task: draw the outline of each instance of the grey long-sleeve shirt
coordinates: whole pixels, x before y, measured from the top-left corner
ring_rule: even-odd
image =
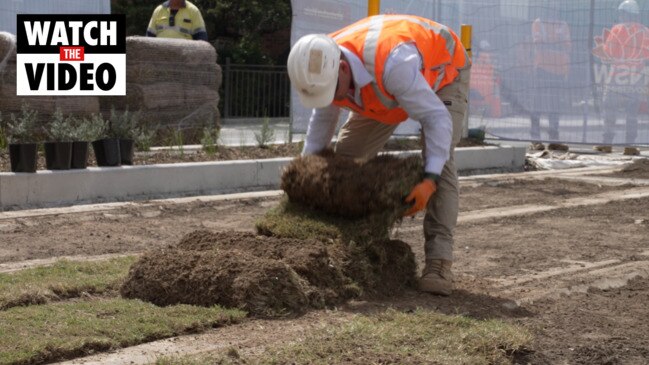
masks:
[[[452,122],[450,114],[444,104],[430,86],[420,71],[422,67],[422,60],[417,49],[413,44],[406,43],[399,46],[391,53],[386,62],[383,80],[386,91],[394,96],[400,107],[406,111],[409,117],[420,122],[425,136],[425,171],[440,175],[444,165],[449,158],[452,135]],[[324,108],[314,109],[310,119],[304,147],[303,154],[311,154],[316,153],[327,147],[332,140],[340,113],[340,107],[333,105]],[[341,49],[351,66],[356,95],[354,97],[356,103],[361,106],[360,89],[373,81],[373,75],[369,74],[361,60],[354,54],[342,46]]]

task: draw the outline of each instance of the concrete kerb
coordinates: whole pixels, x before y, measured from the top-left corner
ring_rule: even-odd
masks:
[[[272,159],[224,161],[113,167],[93,167],[82,170],[50,171],[46,170],[31,174],[23,173],[0,173],[0,210],[69,205],[96,202],[121,201],[185,196],[219,194],[277,189],[280,182],[281,171],[293,158],[275,158]],[[525,158],[525,148],[505,146],[457,148],[455,152],[456,163],[458,170],[499,169],[506,171],[522,171]],[[421,151],[405,151],[393,153],[399,155],[419,154]]]

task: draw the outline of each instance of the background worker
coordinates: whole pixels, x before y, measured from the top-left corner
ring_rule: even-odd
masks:
[[[641,103],[646,97],[646,92],[643,75],[645,62],[648,57],[649,37],[649,30],[640,21],[640,13],[638,4],[633,0],[625,0],[618,6],[618,15],[619,23],[613,26],[609,32],[604,31],[605,37],[595,37],[596,47],[592,52],[601,59],[603,64],[610,64],[612,77],[609,82],[603,85],[603,96],[604,129],[603,140],[604,146],[597,146],[596,149],[609,151],[615,136],[616,119],[620,108],[626,111],[626,130],[625,143],[630,144],[634,143],[637,137],[638,123],[638,115]]]
[[[409,117],[420,122],[425,146],[425,178],[413,188],[405,201],[414,204],[405,215],[413,215],[426,208],[424,224],[426,264],[419,282],[419,290],[449,296],[453,287],[451,268],[453,257],[453,236],[458,214],[459,192],[457,173],[454,161],[454,148],[461,138],[463,119],[467,109],[470,60],[458,36],[445,26],[421,17],[405,15],[380,15],[366,18],[328,35],[314,34],[302,37],[292,48],[287,61],[289,76],[304,106],[314,108],[308,127],[303,154],[316,154],[330,145],[342,107],[352,111],[339,133],[335,150],[337,154],[360,159],[370,159],[380,151],[398,125]]]
[[[560,113],[569,97],[567,90],[567,84],[570,67],[570,55],[572,47],[569,25],[564,21],[559,20],[558,8],[548,6],[542,16],[534,20],[531,31],[532,39],[534,90],[531,109],[531,127],[530,136],[533,142],[533,149],[542,149],[540,123],[541,115],[547,115],[549,127],[548,132],[548,140],[558,142],[560,141],[559,126]],[[562,149],[567,149],[567,146],[562,146]]]
[[[501,104],[500,93],[501,81],[497,55],[493,53],[491,44],[486,40],[481,40],[478,44],[478,48],[474,55],[471,69],[470,98],[472,103],[472,107],[476,107],[483,116],[497,118],[501,117]]]
[[[208,38],[203,18],[200,11],[195,5],[188,1],[184,0],[169,0],[155,8],[147,29],[146,35],[152,37],[190,39],[208,41]]]

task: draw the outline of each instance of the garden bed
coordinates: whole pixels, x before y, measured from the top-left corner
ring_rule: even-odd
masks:
[[[176,146],[169,146],[169,150],[163,150],[143,152],[136,152],[134,158],[134,165],[145,165],[174,163],[219,161],[263,159],[282,157],[293,157],[301,154],[303,143],[272,144],[265,147],[251,146],[242,146],[238,147],[228,146],[217,146],[213,153],[208,153],[201,149],[183,149]],[[421,150],[421,144],[419,139],[401,139],[392,140],[385,146],[384,151],[394,151]],[[9,156],[6,150],[1,150],[0,155],[0,172],[10,172]],[[467,139],[460,142],[459,147],[482,146],[486,144],[472,139]],[[45,170],[45,159],[43,151],[39,151],[38,164],[38,170]],[[89,149],[88,166],[97,166],[93,150]]]

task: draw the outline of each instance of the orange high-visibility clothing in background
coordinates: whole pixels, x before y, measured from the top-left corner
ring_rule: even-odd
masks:
[[[603,48],[612,63],[618,66],[625,66],[631,68],[639,68],[643,66],[645,60],[649,59],[649,31],[644,25],[637,23],[622,23],[614,26],[609,32],[605,32],[605,36]]]
[[[470,89],[479,94],[482,100],[472,100],[472,105],[479,107],[487,107],[489,112],[484,115],[491,117],[501,117],[500,85],[501,81],[496,69],[496,61],[489,51],[481,51],[474,60],[471,70],[471,80]]]
[[[551,21],[536,19],[532,25],[532,37],[534,48],[534,67],[556,75],[567,77],[570,65],[570,54],[572,47],[569,27],[565,21]]]
[[[422,74],[435,92],[453,82],[458,75],[460,70],[469,66],[471,61],[458,36],[446,26],[421,17],[408,15],[379,15],[363,19],[329,35],[341,46],[346,48],[357,56],[364,64],[375,80],[361,89],[362,107],[347,99],[340,101],[334,100],[335,105],[348,108],[364,116],[386,124],[397,124],[407,119],[407,113],[397,105],[395,98],[386,91],[383,82],[383,74],[386,61],[393,50],[401,44],[411,43],[417,47],[423,61]]]

